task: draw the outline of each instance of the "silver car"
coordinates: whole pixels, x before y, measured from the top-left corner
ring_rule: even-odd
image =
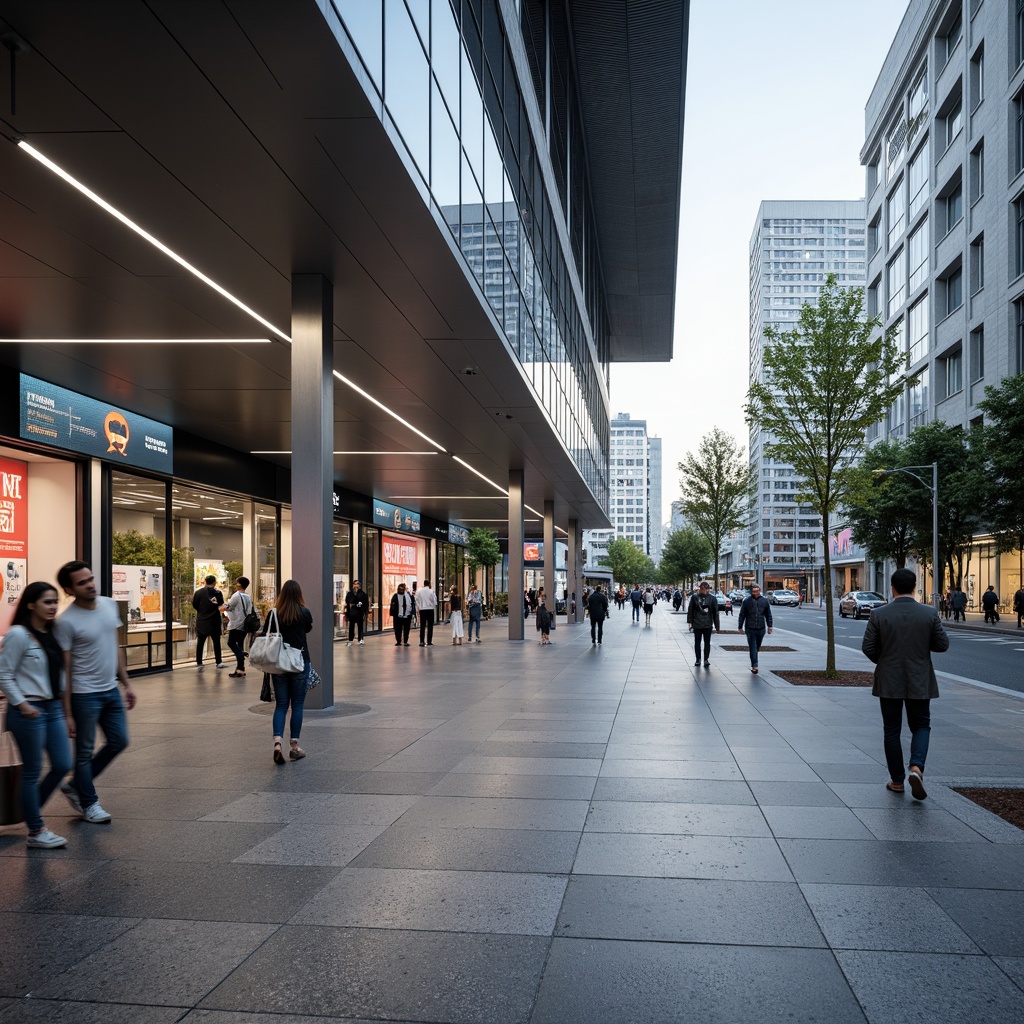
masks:
[[[869,617],[872,610],[887,604],[886,599],[877,593],[856,591],[847,594],[839,601],[839,615],[844,618],[849,615],[856,619]]]
[[[770,604],[780,605],[799,606],[800,602],[799,594],[795,590],[783,588],[769,591],[768,596]]]

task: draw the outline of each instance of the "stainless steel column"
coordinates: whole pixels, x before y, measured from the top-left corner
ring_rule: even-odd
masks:
[[[321,686],[310,692],[306,702],[312,709],[333,706],[333,424],[334,420],[333,351],[333,285],[319,274],[295,274],[292,279],[292,339],[291,368],[292,454],[291,486],[292,506],[292,574],[302,587],[304,599],[313,616],[313,631],[307,636],[311,660],[323,680]]]
[[[523,493],[524,475],[522,469],[510,469],[508,491],[508,612],[509,616],[508,633],[509,640],[522,640],[524,636],[524,584],[523,545],[524,539],[523,516]]]
[[[582,592],[579,582],[579,570],[580,566],[579,549],[580,534],[578,520],[574,518],[568,520],[567,547],[567,589],[569,593],[567,604],[567,623],[571,625],[578,624],[582,619]],[[573,594],[576,594],[576,612],[574,616],[572,608]]]
[[[555,591],[555,563],[554,506],[554,501],[545,501],[544,506],[543,534],[544,548],[544,563],[543,576],[547,610],[552,613],[552,629],[556,628],[555,613],[557,605],[557,595]]]

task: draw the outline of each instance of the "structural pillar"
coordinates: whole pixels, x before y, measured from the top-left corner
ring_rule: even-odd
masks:
[[[544,506],[543,526],[544,560],[543,577],[547,608],[552,614],[552,629],[556,629],[556,621],[557,595],[555,591],[555,566],[554,507],[554,501],[545,501]]]
[[[293,578],[298,581],[313,618],[313,629],[307,638],[312,663],[322,677],[322,684],[307,695],[307,707],[327,708],[334,704],[333,671],[333,408],[334,404],[333,367],[333,285],[321,274],[295,274],[292,279],[292,338],[291,363],[292,460],[291,481],[292,513],[291,545]]]
[[[508,491],[508,611],[509,617],[508,634],[509,640],[522,640],[524,636],[524,560],[523,492],[524,476],[522,469],[510,469]]]
[[[567,606],[567,623],[571,625],[577,624],[581,621],[582,609],[582,592],[579,582],[579,569],[580,565],[579,550],[580,531],[577,518],[568,519],[567,542],[567,588],[569,595]],[[576,600],[576,611],[573,613],[573,594]]]

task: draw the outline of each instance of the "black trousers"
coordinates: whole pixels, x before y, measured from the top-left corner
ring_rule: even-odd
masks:
[[[222,664],[221,637],[220,631],[213,634],[209,634],[209,637],[212,641],[215,663]],[[202,665],[205,642],[207,638],[207,634],[198,634],[196,644],[196,661],[197,665]]]
[[[230,629],[228,633],[227,642],[229,648],[234,654],[236,658],[236,671],[243,672],[245,669],[245,659],[244,644],[246,633],[244,629]]]
[[[408,644],[411,624],[411,616],[405,617],[394,617],[393,622],[396,644]]]
[[[709,661],[712,627],[702,628],[695,628],[693,629],[694,635],[695,659],[701,660],[701,646],[703,640],[703,661]]]
[[[363,623],[363,616],[356,617],[348,616],[348,641],[352,642],[354,638],[354,634],[358,633],[358,640],[362,641],[364,628]]]
[[[590,629],[592,641],[596,641],[598,643],[602,643],[604,617],[595,619],[596,618],[591,617],[591,627]]]
[[[419,613],[420,627],[419,626],[420,645],[428,644],[432,644],[434,621],[434,617],[435,613],[433,609],[420,609]]]

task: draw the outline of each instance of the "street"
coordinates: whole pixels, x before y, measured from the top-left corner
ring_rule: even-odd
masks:
[[[1024,692],[1024,631],[1018,636],[994,632],[987,634],[977,629],[958,629],[949,624],[950,647],[948,652],[934,656],[935,670]],[[773,606],[772,610],[775,626],[825,640],[825,611],[814,606],[797,608]],[[867,620],[841,619],[835,611],[835,644],[860,650]]]

